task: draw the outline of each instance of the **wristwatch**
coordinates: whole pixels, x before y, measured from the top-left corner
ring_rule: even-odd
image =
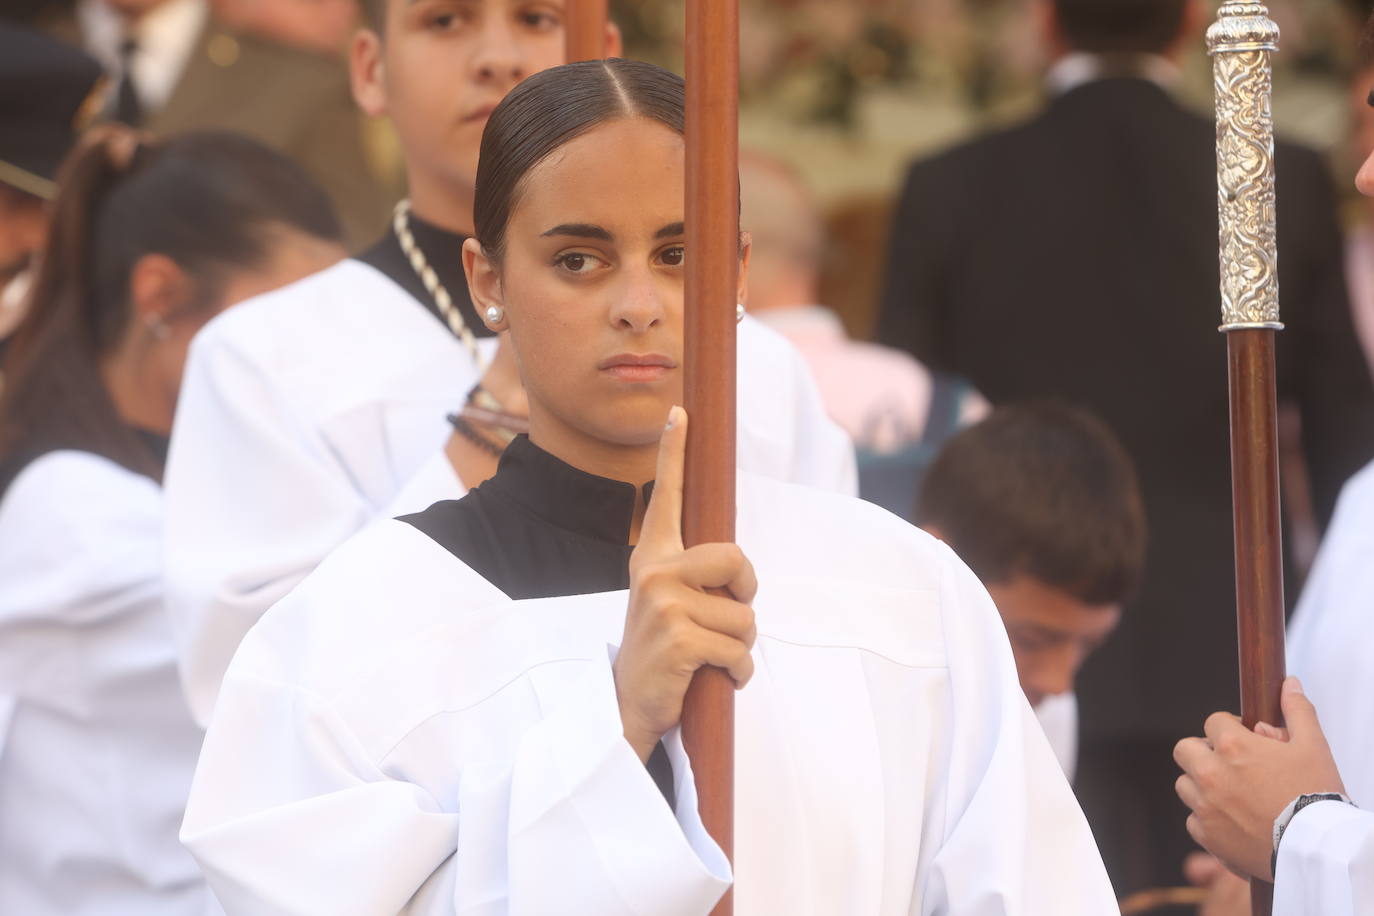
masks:
[[[1346,795],[1339,793],[1315,793],[1300,795],[1287,805],[1274,821],[1273,830],[1273,851],[1271,861],[1271,873],[1276,876],[1278,852],[1281,839],[1295,815],[1309,805],[1322,801],[1337,801],[1354,806],[1353,801]]]

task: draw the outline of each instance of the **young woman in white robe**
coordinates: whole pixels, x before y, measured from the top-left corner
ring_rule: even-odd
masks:
[[[285,158],[243,138],[205,134],[141,148],[133,134],[112,127],[92,137],[64,168],[49,247],[34,290],[34,303],[6,358],[7,385],[0,403],[0,912],[17,916],[120,914],[201,916],[212,900],[197,867],[176,837],[201,737],[181,696],[161,587],[162,509],[158,482],[186,347],[194,331],[231,301],[303,276],[341,256],[340,231],[327,198]]]
[[[853,499],[741,473],[737,544],[682,548],[679,527],[686,415],[671,406],[682,398],[683,88],[681,79],[645,63],[599,61],[564,66],[524,81],[493,113],[484,139],[475,206],[477,238],[464,246],[472,293],[494,330],[509,331],[530,407],[530,434],[511,443],[496,475],[461,499],[369,527],[338,550],[249,632],[226,675],[197,772],[182,833],[229,913],[487,913],[704,914],[732,881],[730,867],[699,822],[691,766],[676,728],[686,684],[700,664],[723,666],[737,679],[735,901],[738,914],[1107,914],[1116,906],[1088,828],[1019,688],[1004,630],[985,590],[946,547],[879,509]],[[724,586],[734,599],[703,593]]]
[[[336,547],[371,521],[422,508],[438,498],[458,498],[465,490],[440,453],[453,432],[444,419],[469,398],[497,341],[472,307],[461,265],[461,243],[472,231],[472,197],[481,133],[491,109],[521,78],[565,61],[562,1],[473,0],[469,3],[368,0],[370,26],[355,39],[352,62],[355,96],[369,114],[389,117],[401,141],[411,196],[409,209],[374,247],[316,276],[247,304],[209,325],[193,344],[166,476],[168,511],[167,590],[176,625],[185,687],[198,720],[205,722],[229,659],[251,625]],[[778,478],[853,494],[857,487],[853,451],[844,432],[829,419],[802,357],[779,335],[747,317],[740,326],[739,454],[742,467]],[[608,25],[608,54],[620,48],[619,32]]]

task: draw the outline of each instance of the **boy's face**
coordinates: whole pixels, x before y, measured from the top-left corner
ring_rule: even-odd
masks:
[[[987,585],[1007,629],[1023,691],[1033,708],[1048,696],[1072,691],[1075,676],[1088,654],[1100,646],[1117,626],[1120,616],[1120,605],[1090,605],[1063,591],[1023,575],[1005,583]]]
[[[436,181],[451,182],[469,189],[474,185],[482,132],[492,110],[517,83],[534,73],[565,62],[564,0],[389,0],[382,37],[366,29],[355,38],[352,55],[354,95],[367,114],[390,116],[401,140],[412,185]],[[608,25],[608,55],[619,53],[618,34]]]

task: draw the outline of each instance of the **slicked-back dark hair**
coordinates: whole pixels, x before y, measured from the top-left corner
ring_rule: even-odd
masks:
[[[504,251],[506,228],[529,171],[562,146],[602,124],[621,118],[640,117],[656,120],[680,134],[684,131],[685,88],[681,77],[651,64],[619,58],[566,64],[537,73],[515,87],[494,110],[485,129],[480,150],[474,204],[475,233],[489,257],[499,260]]]
[[[1065,40],[1075,50],[1098,53],[1158,53],[1164,51],[1181,36],[1188,0],[1054,0],[1057,20]]]
[[[1140,579],[1145,559],[1146,522],[1133,462],[1107,427],[1090,413],[1050,401],[1000,407],[983,421],[958,433],[945,445],[923,479],[916,515],[917,524],[935,529],[985,584],[1002,584],[1024,575],[1094,605],[1121,603],[1132,594]]]
[[[102,455],[136,472],[158,478],[161,468],[145,443],[122,423],[100,377],[99,362],[116,348],[133,319],[129,283],[136,263],[147,254],[162,254],[177,264],[194,283],[188,311],[213,305],[234,273],[266,264],[277,238],[273,228],[294,229],[324,240],[341,241],[341,229],[330,199],[293,161],[249,138],[228,132],[191,133],[165,141],[142,143],[126,128],[111,124],[90,132],[60,170],[48,240],[30,296],[30,307],[5,356],[5,389],[0,400],[0,489],[18,462],[56,448],[74,448]]]

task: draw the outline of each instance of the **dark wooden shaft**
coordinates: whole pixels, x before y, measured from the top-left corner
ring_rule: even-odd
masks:
[[[734,541],[735,534],[735,496],[736,314],[739,241],[738,160],[738,0],[688,0],[686,16],[686,237],[684,399],[689,418],[683,506],[684,544]],[[700,814],[705,828],[733,861],[734,743],[734,689],[732,679],[721,669],[707,668],[697,671],[684,703],[682,733],[695,775]],[[712,916],[732,914],[732,893],[725,894]]]
[[[1248,728],[1261,721],[1281,726],[1280,693],[1285,673],[1285,622],[1278,458],[1274,340],[1275,330],[1246,329],[1227,332],[1228,351],[1238,639],[1242,719]],[[1252,881],[1252,914],[1270,916],[1273,885],[1257,880]]]
[[[597,60],[605,57],[605,40],[608,17],[608,0],[567,0],[565,11],[565,42],[567,61]]]

